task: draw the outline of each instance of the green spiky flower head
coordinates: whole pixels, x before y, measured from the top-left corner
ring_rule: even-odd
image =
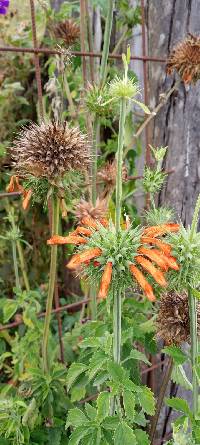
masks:
[[[95,261],[90,263],[89,265],[84,266],[84,271],[91,280],[99,284],[101,280],[102,274],[105,266],[108,262],[112,263],[113,270],[112,275],[112,286],[118,286],[122,289],[126,288],[130,284],[132,283],[132,279],[129,268],[129,265],[134,262],[134,258],[137,254],[137,251],[141,244],[141,235],[142,231],[141,228],[133,228],[131,227],[127,229],[120,228],[119,233],[116,233],[116,229],[112,221],[110,221],[108,227],[104,227],[99,223],[98,230],[93,232],[92,236],[88,240],[87,245],[79,249],[82,250],[97,247],[102,250],[101,256],[97,258],[98,268]]]

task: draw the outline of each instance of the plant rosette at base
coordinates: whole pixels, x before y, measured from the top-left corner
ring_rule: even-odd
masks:
[[[70,233],[67,237],[54,236],[46,243],[50,245],[59,244],[74,244],[78,246],[77,253],[74,254],[67,265],[68,269],[77,269],[81,267],[81,273],[92,282],[99,285],[99,298],[106,298],[108,293],[111,288],[124,290],[133,285],[133,278],[137,284],[139,284],[147,298],[151,301],[155,301],[155,296],[152,287],[145,277],[144,272],[150,275],[160,286],[167,287],[167,282],[165,278],[165,274],[169,269],[178,270],[179,267],[175,259],[171,254],[171,246],[158,237],[160,237],[170,232],[176,232],[180,229],[178,224],[171,223],[144,228],[138,227],[134,228],[130,225],[124,228],[121,227],[118,234],[113,223],[103,218],[99,223],[91,218],[82,218],[82,226],[78,226],[76,230]]]

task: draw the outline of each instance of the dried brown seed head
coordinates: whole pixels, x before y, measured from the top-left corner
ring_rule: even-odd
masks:
[[[163,340],[166,345],[174,344],[179,345],[183,342],[189,341],[190,335],[190,324],[189,315],[188,296],[186,292],[181,294],[175,292],[171,292],[166,294],[162,295],[160,302],[160,307],[157,319],[157,337]],[[200,335],[200,305],[197,305],[198,309],[197,325],[198,327],[198,335]]]
[[[23,129],[15,140],[11,149],[16,171],[21,175],[31,174],[37,177],[46,177],[51,180],[64,175],[66,171],[75,170],[84,170],[90,165],[90,158],[88,145],[86,136],[81,133],[78,128],[70,128],[67,123],[50,122],[49,124],[43,123],[40,125],[33,123],[27,128]]]
[[[88,217],[98,220],[105,217],[107,212],[107,204],[105,200],[100,200],[98,197],[96,203],[95,207],[91,202],[88,202],[82,199],[79,203],[76,208],[76,212],[75,213],[78,220],[81,221],[83,218]]]
[[[54,27],[53,31],[56,38],[61,39],[65,42],[65,44],[69,45],[69,46],[73,44],[79,39],[80,33],[80,27],[72,20],[67,20],[63,22],[58,22]]]
[[[111,188],[112,188],[115,186],[116,180],[116,170],[117,172],[116,165],[116,160],[112,161],[114,162],[108,162],[99,170],[97,174],[98,180],[103,182]],[[122,174],[122,179],[125,181],[127,177],[127,170],[125,165],[123,165]]]
[[[175,70],[177,71],[181,78],[185,83],[195,83],[200,77],[200,36],[196,36],[189,34],[187,38],[176,46],[170,55],[168,59],[167,66],[167,73],[170,74]]]

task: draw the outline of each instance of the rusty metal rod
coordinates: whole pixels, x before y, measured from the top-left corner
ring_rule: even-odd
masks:
[[[19,47],[9,46],[7,47],[0,47],[0,52],[13,52],[20,53],[47,54],[58,54],[58,55],[63,53],[64,52],[58,49],[46,48],[40,47],[42,48],[35,48]],[[131,60],[137,60],[141,61],[165,63],[167,62],[167,58],[163,58],[144,56],[131,56]],[[75,51],[70,51],[71,55],[84,57],[84,56],[101,58],[103,53],[99,52]],[[119,54],[109,54],[108,58],[113,59],[121,59],[123,55]]]

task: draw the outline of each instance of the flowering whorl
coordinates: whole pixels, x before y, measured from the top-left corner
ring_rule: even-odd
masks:
[[[200,77],[200,37],[195,36],[191,34],[190,33],[186,39],[183,42],[179,43],[175,49],[172,52],[169,57],[167,64],[167,73],[171,74],[173,70],[177,70],[182,80],[186,83],[191,83],[191,82],[195,83]]]
[[[54,27],[53,31],[56,38],[62,39],[67,45],[71,45],[75,43],[78,39],[80,35],[80,28],[76,23],[71,20],[67,20],[63,22],[58,22]]]
[[[54,179],[63,176],[67,171],[76,170],[84,170],[88,167],[90,162],[89,149],[87,143],[86,136],[81,133],[78,128],[70,128],[66,122],[63,123],[52,122],[48,123],[42,123],[39,125],[33,123],[27,128],[23,129],[13,143],[12,152],[15,168],[20,175],[25,175],[30,174],[37,177],[45,177],[49,179]]]

